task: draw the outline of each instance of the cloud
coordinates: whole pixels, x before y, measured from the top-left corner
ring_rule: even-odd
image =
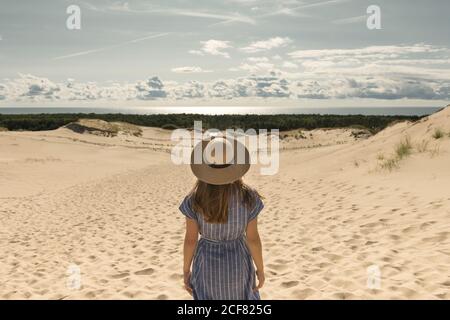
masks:
[[[200,67],[194,66],[183,66],[185,67],[180,67],[172,68],[171,71],[175,73],[203,73],[212,72],[212,70],[204,70]]]
[[[177,99],[175,100],[192,99],[196,99],[203,98],[205,97],[206,89],[205,85],[199,82],[195,81],[190,81],[188,82],[174,87],[171,93],[172,98]]]
[[[414,44],[416,45],[404,46],[399,45],[377,46],[372,46],[354,49],[332,49],[310,50],[300,50],[289,53],[288,55],[296,59],[327,59],[340,60],[348,58],[369,59],[373,60],[376,59],[385,59],[383,58],[394,59],[403,56],[408,56],[417,54],[441,53],[448,54],[450,49],[423,44]]]
[[[200,50],[190,50],[187,52],[194,55],[198,55],[203,56],[204,54],[204,52]]]
[[[285,68],[289,68],[293,69],[298,68],[298,65],[294,63],[289,61],[285,61],[284,63],[283,61],[282,67]]]
[[[20,101],[40,103],[54,101],[113,101],[125,101],[152,100],[169,101],[199,99],[232,99],[249,98],[318,99],[348,99],[357,98],[390,100],[403,99],[448,100],[450,96],[450,81],[431,81],[424,79],[389,78],[378,76],[370,76],[348,77],[344,76],[312,79],[308,78],[300,79],[290,79],[271,71],[268,75],[239,77],[235,79],[226,79],[210,82],[189,81],[185,83],[168,82],[164,83],[157,77],[152,77],[147,80],[130,83],[111,83],[105,86],[94,82],[78,82],[71,80],[61,83],[56,83],[44,78],[28,75],[23,75],[19,78],[0,85],[0,100],[9,102]]]
[[[302,17],[309,17],[311,16],[300,11],[304,11],[309,9],[339,4],[341,3],[351,1],[349,0],[328,0],[326,1],[307,3],[300,1],[300,5],[292,6],[292,4],[297,4],[297,1],[289,1],[285,4],[282,3],[282,7],[276,10],[272,10],[267,13],[261,15],[258,17],[262,18],[280,15],[284,15]]]
[[[164,86],[160,79],[157,77],[151,77],[153,78],[149,78],[146,82],[143,82],[137,83],[135,87],[136,87],[137,91],[136,98],[142,100],[153,100],[161,98],[166,98],[167,94],[165,90],[164,91]]]
[[[254,53],[263,51],[267,51],[275,48],[284,47],[293,42],[292,41],[291,39],[287,37],[274,37],[267,40],[253,42],[249,45],[245,47],[241,48],[241,51],[248,53]]]
[[[262,63],[269,62],[269,59],[266,57],[248,57],[246,60],[250,62],[257,63]]]
[[[20,100],[39,101],[53,101],[61,99],[61,86],[58,84],[53,82],[46,78],[42,78],[27,74],[23,75],[21,73],[19,78],[14,80],[10,80],[6,83],[0,85],[0,94],[5,98],[1,100],[8,100],[13,97]]]
[[[387,46],[372,46],[363,48],[351,49],[301,50],[295,51],[288,54],[299,66],[304,73],[310,74],[315,77],[329,77],[346,76],[350,77],[373,76],[396,78],[400,78],[417,77],[425,79],[433,78],[441,81],[450,78],[450,52],[449,48],[428,45],[424,44],[417,44],[406,46],[393,45]]]
[[[288,54],[299,66],[302,75],[297,77],[297,84],[296,93],[299,98],[327,99],[332,98],[342,99],[353,98],[387,99],[424,99],[428,100],[439,99],[448,99],[448,90],[450,75],[450,52],[448,48],[422,44],[404,45],[372,46],[362,48],[348,49],[298,50]]]
[[[339,4],[344,2],[348,2],[350,0],[326,0],[328,1],[316,2],[307,4],[303,4],[294,8],[294,10],[304,9],[316,7],[321,7],[331,5]]]
[[[259,98],[288,98],[291,94],[289,87],[289,83],[286,79],[278,78],[273,72],[267,76],[256,76],[244,77],[233,80],[223,80],[215,82],[210,86],[209,93],[209,97],[227,99],[252,97]]]
[[[283,59],[279,56],[274,56],[276,57],[272,57],[272,60],[267,57],[249,57],[245,59],[239,66],[235,67],[229,69],[229,71],[245,71],[251,74],[257,74],[261,75],[266,74],[273,72],[277,74],[285,74],[290,77],[295,75],[291,73],[287,73],[279,68],[290,69],[297,69],[299,65],[290,61],[280,61]]]
[[[287,80],[279,78],[273,74],[269,75],[271,76],[250,78],[255,81],[256,92],[256,96],[265,98],[269,97],[288,98],[291,94],[289,87],[289,83]]]
[[[347,24],[360,23],[366,21],[367,17],[366,15],[360,15],[362,16],[358,16],[346,18],[333,20],[332,23],[337,24]]]
[[[251,64],[247,63],[242,63],[238,68],[238,69],[246,71],[252,74],[264,72],[266,73],[273,70],[274,68],[274,64],[266,62],[260,62]]]
[[[377,99],[391,100],[404,99],[444,100],[449,98],[448,92],[445,92],[446,85],[437,83],[431,84],[426,81],[412,80],[396,79],[376,78],[372,77],[350,78],[341,77],[341,78],[326,80],[303,80],[297,82],[297,87],[295,91],[298,98],[315,99],[329,99],[333,98],[338,99],[356,98]]]
[[[231,85],[230,85],[229,81],[222,80],[214,83],[211,86],[208,93],[210,97],[216,98],[220,98],[229,100],[235,98],[236,96],[235,92],[235,88]]]
[[[250,17],[238,13],[214,12],[202,9],[195,10],[183,8],[154,6],[154,4],[141,3],[141,5],[131,7],[127,1],[122,3],[118,2],[111,3],[101,6],[97,5],[97,6],[84,2],[82,5],[88,9],[93,11],[104,12],[108,11],[144,15],[160,15],[183,16],[197,18],[220,20],[223,22],[230,22],[228,21],[239,22],[249,24],[255,24],[256,22]]]
[[[162,37],[168,35],[168,33],[160,33],[156,34],[153,34],[138,38],[127,41],[113,45],[103,47],[95,49],[87,50],[69,54],[61,56],[55,57],[54,56],[53,60],[59,60],[76,57],[90,54],[108,50],[124,46],[131,44],[136,43],[147,40]]]
[[[209,100],[222,99],[226,100],[247,98],[258,99],[352,99],[356,98],[392,100],[403,99],[450,100],[450,48],[422,44],[414,45],[392,45],[345,49],[299,50],[288,53],[286,60],[255,56],[244,59],[240,65],[234,67],[232,71],[239,71],[244,75],[230,79],[219,79],[211,82],[189,81],[182,83],[163,81],[155,76],[142,80],[127,83],[111,82],[104,84],[93,82],[81,82],[71,79],[61,82],[55,82],[50,79],[22,73],[15,79],[3,79],[0,84],[0,98],[2,104],[19,101],[42,103],[56,101],[123,101],[156,100],[162,103],[179,100],[200,99]],[[172,71],[186,74],[209,71],[196,66],[182,66],[171,69]],[[201,53],[220,51],[223,46],[209,45]]]
[[[236,14],[221,14],[213,13],[205,11],[196,11],[181,9],[167,9],[169,10],[151,11],[154,13],[164,13],[172,15],[185,16],[222,20],[224,22],[239,22],[249,24],[255,24],[255,20],[250,17],[235,13]]]
[[[199,55],[203,55],[207,54],[217,56],[221,56],[226,58],[230,58],[229,53],[222,51],[225,49],[232,48],[228,41],[216,40],[212,39],[205,41],[201,41],[202,47],[200,50],[190,50],[189,53]]]

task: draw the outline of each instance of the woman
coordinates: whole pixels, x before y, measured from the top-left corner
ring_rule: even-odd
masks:
[[[259,290],[265,282],[261,243],[257,227],[257,217],[264,206],[258,193],[243,183],[241,178],[248,170],[250,166],[248,150],[236,140],[225,138],[217,137],[210,140],[203,141],[194,148],[191,158],[191,168],[198,181],[193,189],[180,206],[180,210],[186,217],[186,232],[184,244],[184,284],[187,291],[197,300],[221,300],[225,299],[242,300],[260,300]],[[212,151],[207,158],[199,164],[193,162],[195,152],[199,152],[202,156],[207,150]],[[244,151],[244,161],[239,161],[237,156],[240,149]],[[255,270],[253,262],[256,266],[257,286],[255,279]],[[224,152],[214,152],[218,150],[224,150]]]

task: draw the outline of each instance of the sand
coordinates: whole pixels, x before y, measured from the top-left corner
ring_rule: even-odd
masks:
[[[450,107],[417,123],[398,123],[367,139],[355,139],[349,129],[303,131],[306,139],[294,130],[286,134],[281,143],[280,170],[276,176],[261,176],[256,165],[244,179],[262,193],[266,207],[259,219],[266,269],[266,284],[261,292],[263,299],[450,299]],[[0,132],[0,299],[190,299],[182,287],[182,245],[184,233],[184,218],[178,211],[178,205],[195,181],[187,165],[176,166],[170,161],[171,131],[142,127],[142,137],[123,135],[108,137],[76,133],[66,128],[37,132]],[[407,137],[411,140],[411,154],[396,162],[396,167],[388,168],[382,164],[395,157],[395,146]],[[367,273],[374,268],[380,271],[380,281],[371,279]],[[432,138],[437,127],[448,135],[439,139]],[[73,285],[77,270],[81,273],[80,287]]]

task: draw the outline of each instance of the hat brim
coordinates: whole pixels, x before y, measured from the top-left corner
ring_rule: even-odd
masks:
[[[234,147],[234,155],[237,155],[238,150],[244,150],[245,155],[243,163],[234,163],[222,168],[213,167],[203,161],[203,152],[206,146],[211,140],[203,140],[195,146],[191,154],[191,169],[194,175],[200,180],[209,184],[218,185],[230,184],[243,177],[248,171],[250,167],[250,157],[248,149],[240,142],[235,139],[230,139]],[[198,164],[194,163],[194,156],[195,152],[201,152],[203,162]]]

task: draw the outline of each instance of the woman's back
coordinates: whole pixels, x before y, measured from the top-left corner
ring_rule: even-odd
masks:
[[[247,208],[237,194],[233,194],[228,201],[228,218],[226,223],[208,223],[203,216],[192,209],[192,196],[187,196],[181,204],[180,209],[186,216],[197,221],[200,233],[203,238],[214,241],[227,241],[239,239],[245,236],[245,232],[248,222],[255,218],[262,209],[263,208],[263,204],[260,198],[256,196],[255,199],[255,204],[253,208]]]

